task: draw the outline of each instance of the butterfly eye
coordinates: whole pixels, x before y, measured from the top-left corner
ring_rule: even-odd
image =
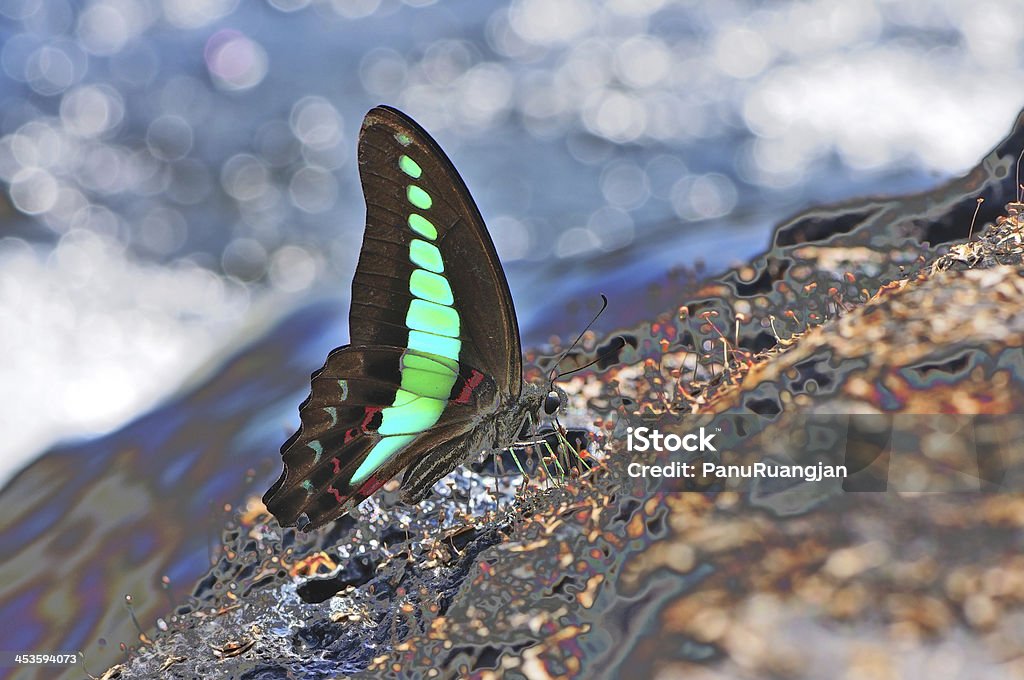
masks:
[[[546,397],[543,406],[545,414],[549,415],[553,415],[557,412],[561,405],[561,399],[559,394],[554,391],[550,391]]]

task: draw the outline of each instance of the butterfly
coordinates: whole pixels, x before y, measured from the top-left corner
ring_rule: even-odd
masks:
[[[455,167],[432,137],[409,117],[395,109],[380,105],[365,115],[358,141],[359,172],[366,205],[366,226],[352,288],[350,315],[350,344],[331,351],[323,367],[311,375],[311,395],[299,406],[300,427],[280,448],[285,470],[262,499],[281,524],[309,531],[343,516],[405,468],[401,489],[404,502],[415,503],[425,497],[437,480],[480,451],[510,448],[528,423],[537,424],[541,409],[550,416],[565,404],[565,393],[551,385],[546,388],[524,382],[518,324],[505,274],[479,211]]]

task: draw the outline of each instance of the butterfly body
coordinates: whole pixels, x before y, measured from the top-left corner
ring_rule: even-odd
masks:
[[[311,375],[311,394],[300,407],[300,429],[281,447],[285,470],[263,499],[281,525],[314,529],[346,513],[404,468],[403,499],[413,503],[425,496],[436,481],[479,452],[513,445],[526,422],[536,423],[549,392],[524,382],[518,326],[504,273],[482,219],[462,179],[437,143],[411,119],[390,107],[378,107],[367,113],[359,137],[359,165],[367,211],[366,227],[353,285],[349,323],[351,344],[331,351],[323,368]]]
[[[427,494],[435,482],[478,453],[487,450],[497,451],[509,448],[519,441],[519,436],[526,424],[537,422],[546,391],[537,386],[526,383],[518,398],[502,402],[495,402],[494,408],[481,412],[474,417],[461,440],[451,446],[451,455],[444,455],[443,448],[447,445],[441,445],[441,450],[435,450],[435,455],[424,457],[410,465],[403,480],[403,500],[410,503],[418,502]]]

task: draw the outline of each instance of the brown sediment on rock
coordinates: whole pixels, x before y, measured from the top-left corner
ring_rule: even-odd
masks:
[[[1012,483],[989,485],[981,472],[973,491],[923,494],[906,491],[825,494],[798,508],[750,493],[663,493],[637,506],[633,520],[642,527],[659,520],[665,533],[647,532],[645,546],[625,559],[615,586],[623,597],[642,592],[659,603],[645,611],[656,619],[630,641],[616,659],[616,670],[684,677],[816,677],[845,674],[851,677],[917,677],[940,656],[954,675],[1024,677],[1024,642],[1019,633],[1024,617],[1024,560],[1019,555],[1020,532],[1024,525],[1024,493]],[[836,317],[780,337],[777,345],[757,353],[734,351],[695,381],[686,380],[685,356],[666,363],[649,359],[618,374],[638,398],[632,415],[671,430],[674,413],[690,413],[705,420],[739,414],[763,414],[768,424],[753,438],[755,449],[785,436],[808,413],[863,414],[945,414],[959,428],[963,414],[1016,414],[1024,412],[1024,228],[1012,204],[1004,217],[974,239],[916,258],[907,275],[879,283],[857,301],[849,299]],[[923,468],[963,457],[962,439],[940,437],[914,452],[918,459],[901,462],[920,480]],[[1024,449],[1011,445],[986,462],[986,450],[968,451],[980,468],[995,463],[1000,481],[1023,478]],[[820,261],[828,278],[854,257],[871,264],[870,252],[805,246],[800,255]],[[607,618],[630,617],[625,607],[613,608]],[[671,561],[682,567],[674,579],[666,578]],[[1012,418],[996,422],[1010,429],[1021,426]],[[706,335],[729,338],[724,329]],[[1006,441],[1022,442],[1019,431]]]
[[[825,398],[848,412],[904,411],[909,413],[1014,413],[1024,401],[1018,383],[1004,372],[1017,364],[1020,347],[1024,346],[1024,269],[1022,269],[1022,226],[1016,217],[1000,220],[976,240],[952,246],[949,251],[922,266],[915,275],[880,286],[868,300],[842,313],[841,316],[802,333],[786,347],[778,347],[751,357],[747,363],[737,362],[715,383],[708,382],[704,404],[694,412],[720,412],[741,406],[744,396],[765,382],[793,383],[794,375],[817,363],[817,372],[843,379],[831,384],[826,394],[780,389],[780,409],[790,403],[801,404],[801,397],[812,397],[818,407]],[[957,379],[916,390],[904,374],[908,370],[944,372]],[[885,406],[878,402],[880,392],[889,393]],[[802,399],[803,406],[811,406],[810,398]],[[855,362],[856,367],[850,370],[841,370]]]
[[[991,390],[983,397],[966,399],[968,383],[978,386],[980,376],[972,372],[962,376],[964,382],[949,394],[948,386],[934,386],[926,392],[914,392],[897,373],[910,366],[957,372],[959,367],[978,363],[967,358],[980,352],[996,359],[1004,352],[1024,346],[1024,278],[1018,266],[998,265],[988,269],[940,270],[915,280],[905,280],[881,289],[871,300],[831,323],[813,328],[800,336],[792,347],[756,356],[735,383],[726,383],[699,412],[720,412],[740,405],[744,393],[756,389],[762,382],[782,380],[816,357],[833,364],[858,360],[864,362],[854,371],[845,372],[843,383],[831,391],[830,399],[848,399],[843,408],[852,412],[882,410],[875,387],[880,385],[896,396],[897,408],[887,404],[885,410],[903,410],[914,413],[1008,413],[1019,407],[1021,400],[1003,391]],[[1011,381],[991,374],[992,388],[1005,388]],[[783,392],[780,399],[796,399],[801,395]]]

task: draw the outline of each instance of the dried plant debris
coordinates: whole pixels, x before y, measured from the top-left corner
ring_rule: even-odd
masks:
[[[849,296],[839,305],[839,288],[830,285],[828,294],[838,302],[827,318],[800,324],[794,332],[782,320],[796,320],[807,313],[788,310],[762,318],[776,344],[756,352],[743,348],[739,327],[751,320],[743,313],[735,314],[735,336],[722,327],[717,310],[704,310],[696,323],[691,322],[692,337],[703,339],[686,348],[663,339],[661,356],[620,368],[615,377],[624,394],[634,399],[644,396],[637,411],[652,414],[674,412],[717,413],[743,406],[755,413],[774,415],[793,405],[808,407],[825,399],[848,398],[876,410],[924,413],[939,410],[974,414],[1013,405],[998,395],[991,406],[961,397],[959,404],[948,403],[939,385],[915,391],[914,365],[931,372],[978,366],[978,352],[995,352],[1011,363],[1024,339],[1024,315],[1020,314],[1024,280],[1021,276],[1024,228],[1011,203],[1007,214],[972,241],[955,244],[929,262],[919,255],[913,271],[871,289],[863,288],[859,299]],[[668,330],[664,319],[652,325],[652,334],[679,336],[678,327]],[[686,305],[677,315],[681,324],[693,317]],[[857,411],[858,405],[846,402],[846,407]]]

